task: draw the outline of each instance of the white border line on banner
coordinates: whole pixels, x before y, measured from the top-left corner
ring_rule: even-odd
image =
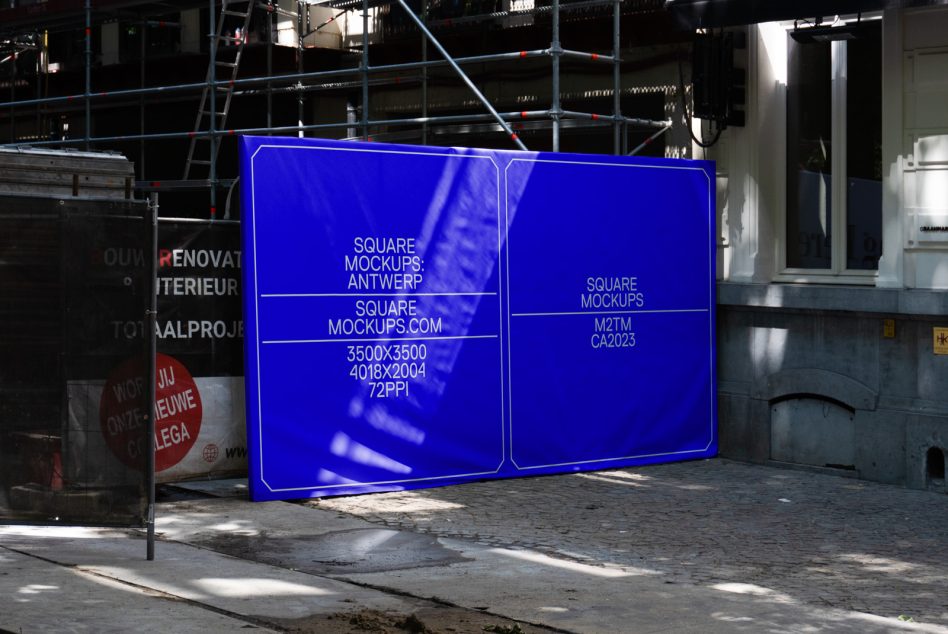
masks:
[[[458,340],[498,339],[500,335],[459,335],[455,336],[447,335],[445,336],[407,337],[354,338],[338,338],[316,339],[288,340],[264,340],[260,342],[265,345],[276,344],[298,344],[321,343],[386,342],[417,341]]]
[[[318,297],[404,297],[405,293],[272,293],[268,294],[261,294],[260,297],[265,298],[295,298]],[[498,296],[498,292],[432,292],[428,293],[412,293],[410,297],[434,297],[445,296],[449,297],[460,296],[482,296],[487,297],[494,296]]]
[[[713,220],[711,205],[713,192],[710,178],[704,168],[667,165],[650,165],[522,158],[514,158],[507,164],[504,174],[504,190],[507,194],[505,201],[504,212],[508,227],[506,257],[506,267],[508,302],[508,312],[507,329],[508,363],[513,367],[511,343],[512,335],[509,317],[532,317],[580,314],[592,315],[597,314],[609,314],[592,312],[580,313],[512,313],[510,308],[512,292],[510,286],[510,255],[511,245],[509,227],[509,214],[510,198],[508,178],[509,169],[515,163],[535,163],[649,169],[664,169],[699,172],[705,176],[708,186],[708,213],[709,222]],[[714,410],[715,397],[714,390],[713,320],[709,315],[709,384],[711,407],[709,413],[710,435],[707,445],[702,449],[624,456],[538,465],[520,466],[514,456],[513,433],[513,396],[512,379],[508,377],[510,453],[511,461],[518,470],[524,471],[555,467],[575,466],[579,465],[699,453],[705,452],[714,443]],[[709,304],[707,309],[679,309],[643,311],[627,311],[631,313],[665,313],[710,312],[714,305],[713,291],[714,287],[713,280],[709,280]],[[708,273],[713,274],[714,270],[713,261]],[[711,257],[715,255],[712,250]]]
[[[500,428],[501,450],[500,462],[495,470],[471,473],[455,474],[409,479],[368,482],[349,482],[337,484],[321,484],[302,487],[274,488],[265,480],[263,467],[262,402],[260,352],[260,343],[309,343],[309,341],[283,341],[260,342],[259,299],[264,297],[345,296],[349,294],[270,294],[262,295],[258,293],[257,269],[255,182],[254,163],[258,153],[264,149],[295,149],[405,155],[462,159],[469,158],[490,160],[495,169],[497,200],[497,215],[498,235],[500,235],[500,178],[499,167],[491,156],[469,155],[458,153],[419,152],[373,149],[274,144],[260,144],[250,157],[251,181],[251,213],[253,225],[251,236],[253,242],[254,262],[255,339],[256,347],[258,416],[257,420],[260,455],[260,480],[272,493],[325,490],[347,487],[362,487],[485,476],[498,473],[506,461],[507,451],[505,439],[505,419],[504,400],[501,394]],[[499,338],[503,323],[502,305],[499,310],[498,335],[478,336],[464,336],[463,338]],[[503,383],[503,349],[499,345],[500,355],[499,372]],[[457,293],[453,295],[497,295],[500,293]],[[499,239],[496,261],[499,265],[501,244]]]
[[[581,316],[614,315],[653,314],[684,313],[696,313],[709,312],[709,309],[703,308],[697,308],[695,309],[655,309],[608,311],[579,311],[545,312],[512,313],[512,317],[536,317],[559,316]]]

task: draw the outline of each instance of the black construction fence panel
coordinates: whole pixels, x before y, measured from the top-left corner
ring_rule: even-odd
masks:
[[[243,327],[240,296],[240,248],[239,225],[223,222],[175,221],[160,218],[158,228],[157,324],[155,466],[157,482],[246,474],[247,464],[243,376]],[[146,335],[146,325],[140,312],[116,306],[108,318],[88,324],[86,348],[105,351],[126,346]],[[115,385],[95,380],[71,384],[70,418],[88,419],[93,412],[114,409],[124,395]],[[139,449],[127,436],[126,427],[106,429],[97,441],[103,453],[115,453],[124,463],[137,459]],[[142,264],[146,252],[139,249],[108,249],[101,254],[103,264],[115,271]],[[126,363],[105,370],[107,375],[132,388],[126,378],[141,376],[138,368]],[[96,479],[104,476],[92,465],[86,477]],[[96,369],[89,376],[97,376],[102,370]]]
[[[108,253],[145,253],[152,237],[146,202],[12,196],[0,196],[0,521],[11,522],[144,526],[147,505],[146,440],[146,393],[142,377],[147,353],[145,333],[111,342],[104,336],[109,322],[133,314],[142,320],[149,300],[150,267],[143,257],[112,261]],[[88,398],[89,384],[112,397],[93,407],[78,402]]]

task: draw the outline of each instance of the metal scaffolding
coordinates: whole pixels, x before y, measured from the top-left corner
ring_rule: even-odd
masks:
[[[309,31],[307,0],[298,0],[295,15],[269,3],[248,2],[247,15],[254,9],[265,10],[269,24],[265,75],[236,79],[236,71],[223,80],[218,77],[215,51],[222,36],[218,18],[224,19],[233,0],[208,0],[209,23],[208,46],[209,65],[205,81],[145,87],[145,38],[143,31],[140,88],[94,92],[92,86],[92,2],[84,0],[85,88],[82,93],[58,97],[16,99],[15,81],[11,81],[10,100],[0,103],[0,112],[8,111],[11,129],[16,123],[15,110],[84,102],[85,129],[81,138],[35,140],[27,143],[32,146],[105,146],[118,142],[139,141],[141,145],[139,191],[180,188],[210,190],[210,218],[216,217],[218,188],[230,187],[234,180],[219,178],[217,153],[222,137],[241,134],[304,134],[324,130],[358,127],[361,139],[370,140],[372,129],[405,127],[421,129],[422,144],[428,144],[430,124],[487,123],[506,134],[514,148],[528,150],[513,128],[512,122],[549,121],[552,129],[552,150],[559,152],[561,130],[565,123],[613,126],[613,154],[636,153],[671,127],[671,121],[626,117],[621,112],[620,18],[623,0],[584,0],[563,4],[559,0],[524,11],[505,11],[455,18],[454,23],[494,20],[512,16],[550,13],[552,23],[551,42],[547,48],[458,57],[452,56],[431,30],[431,25],[444,24],[445,20],[428,21],[428,0],[422,0],[421,13],[417,16],[405,0],[394,0],[422,34],[421,61],[373,65],[369,62],[369,0],[354,0],[326,4],[339,12]],[[548,109],[499,113],[462,67],[466,65],[549,57],[551,65],[552,92]],[[303,40],[347,12],[362,11],[361,57],[358,66],[308,72],[303,69]],[[561,103],[561,62],[564,58],[590,64],[612,65],[613,112],[598,113],[563,110]],[[186,165],[190,167],[195,140],[204,138],[210,147],[206,179],[188,179],[188,168],[184,180],[155,182],[144,175],[144,142],[161,139],[189,139],[190,148]],[[612,5],[612,55],[564,49],[560,41],[560,16],[562,12]],[[400,80],[378,76],[403,71],[420,71],[421,117],[370,119],[370,87],[396,83]],[[198,112],[194,130],[145,133],[145,102],[147,97],[203,92],[200,109],[206,109],[210,116]],[[428,116],[430,68],[450,67],[485,109],[485,114]],[[303,99],[304,92],[361,87],[360,120],[308,124],[304,122]],[[92,135],[92,104],[101,100],[136,97],[140,106],[140,125],[138,134]],[[265,126],[228,129],[218,123],[218,93],[226,95],[228,108],[232,97],[265,94],[267,106]],[[296,18],[298,42],[298,72],[273,75],[273,20],[277,14]],[[297,125],[273,126],[273,94],[297,93],[299,113]],[[654,132],[646,141],[628,152],[626,141],[630,127]],[[437,50],[443,59],[428,59],[428,44]],[[232,44],[242,48],[246,40],[237,36]],[[12,140],[7,145],[21,145]]]

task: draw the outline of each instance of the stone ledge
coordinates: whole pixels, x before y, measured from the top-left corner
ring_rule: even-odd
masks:
[[[768,309],[810,310],[900,315],[945,317],[948,313],[948,291],[905,289],[888,289],[868,287],[791,284],[765,284],[717,282],[717,305],[722,306],[735,306]]]

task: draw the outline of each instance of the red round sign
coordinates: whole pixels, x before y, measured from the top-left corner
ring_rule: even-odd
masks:
[[[202,405],[200,395],[193,378],[183,364],[170,356],[158,353],[156,363],[156,389],[154,410],[155,422],[155,470],[159,472],[171,467],[181,461],[194,445],[199,434],[202,418]],[[143,413],[145,380],[140,359],[136,358],[124,363],[112,372],[104,387],[100,403],[100,423],[107,445],[122,462],[131,467],[138,467],[142,464],[146,443]]]

